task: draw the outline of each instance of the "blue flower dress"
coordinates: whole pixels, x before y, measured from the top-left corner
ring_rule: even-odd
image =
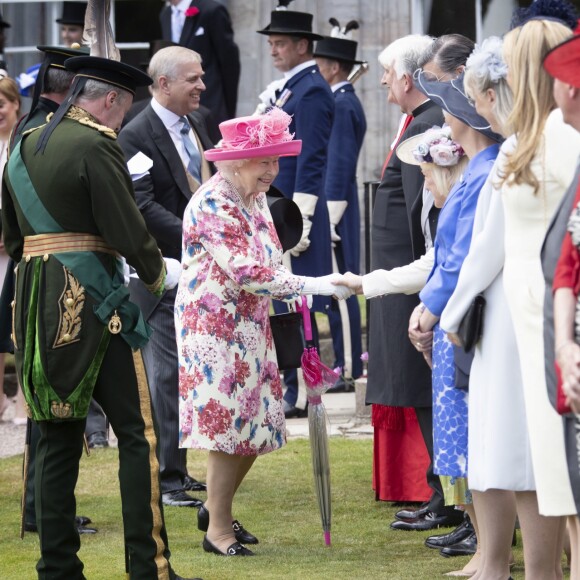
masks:
[[[471,159],[462,178],[451,191],[440,213],[435,244],[435,263],[427,282],[420,294],[421,300],[433,315],[440,317],[455,288],[461,267],[470,245],[477,199],[499,152],[499,145],[493,145],[480,152]],[[443,331],[437,323],[434,328],[432,385],[433,389],[433,412],[434,472],[440,476],[447,505],[470,503],[467,483],[467,451],[468,395],[467,391],[455,388],[455,366],[452,346]]]

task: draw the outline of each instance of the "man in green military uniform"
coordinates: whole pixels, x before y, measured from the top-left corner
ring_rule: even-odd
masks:
[[[2,220],[6,249],[17,264],[13,333],[16,366],[31,417],[39,424],[41,435],[38,445],[35,477],[37,520],[41,552],[37,568],[39,578],[74,580],[84,578],[83,565],[77,555],[80,544],[75,524],[75,489],[87,410],[91,395],[102,405],[119,440],[119,473],[130,578],[181,578],[171,569],[160,494],[156,451],[157,439],[145,373],[139,349],[147,342],[149,331],[137,307],[128,301],[128,291],[124,286],[120,256],[124,257],[154,294],[178,282],[179,263],[164,261],[134,202],[130,177],[121,151],[116,142],[116,133],[129,106],[136,87],[150,84],[150,79],[137,69],[121,63],[93,57],[77,57],[67,61],[67,68],[77,72],[69,97],[46,127],[25,134],[12,153],[4,178],[2,193]]]

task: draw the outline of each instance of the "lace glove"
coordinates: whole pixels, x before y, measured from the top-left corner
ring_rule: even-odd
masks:
[[[290,254],[294,257],[298,257],[300,253],[306,251],[309,247],[311,243],[309,237],[312,227],[312,223],[310,219],[313,216],[318,198],[316,195],[296,192],[293,196],[293,200],[298,206],[302,215],[303,221],[303,228],[301,240],[299,242],[295,247],[290,250]]]
[[[340,222],[345,211],[347,207],[348,203],[347,201],[328,201],[327,206],[329,215],[330,227],[330,232],[331,240],[333,244],[341,240],[341,238],[336,231],[336,227]]]
[[[326,276],[316,277],[305,277],[305,283],[301,292],[306,295],[310,294],[328,296],[334,296],[338,299],[345,299],[351,296],[353,293],[348,287],[331,283],[340,278],[341,274],[331,274]]]
[[[165,289],[170,290],[176,287],[179,281],[180,276],[182,271],[182,267],[180,261],[170,258],[164,257],[166,268]]]

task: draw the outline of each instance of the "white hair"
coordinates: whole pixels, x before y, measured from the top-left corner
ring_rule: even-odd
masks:
[[[429,49],[434,39],[427,35],[420,35],[416,34],[402,37],[389,44],[380,54],[378,58],[381,65],[385,68],[394,68],[398,78],[400,78],[405,74],[412,76],[415,71],[419,67],[418,63],[425,51]]]

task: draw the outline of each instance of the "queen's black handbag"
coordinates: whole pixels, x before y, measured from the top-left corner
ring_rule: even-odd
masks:
[[[301,367],[301,358],[305,348],[305,344],[303,328],[303,315],[299,312],[287,312],[289,313],[276,314],[270,316],[270,322],[278,363],[278,368],[281,370],[295,369]]]
[[[486,301],[482,294],[477,294],[473,300],[459,326],[458,333],[463,345],[465,352],[470,352],[481,338],[483,330],[483,318]]]

